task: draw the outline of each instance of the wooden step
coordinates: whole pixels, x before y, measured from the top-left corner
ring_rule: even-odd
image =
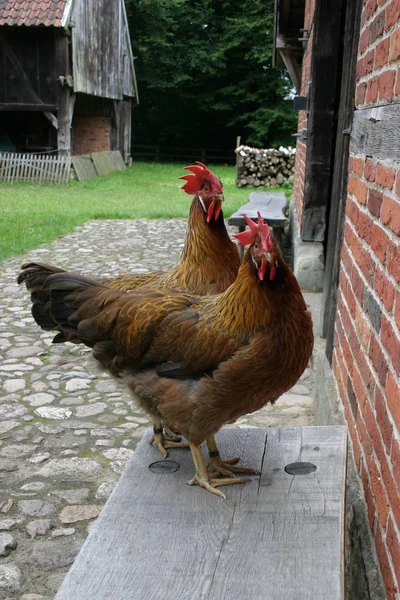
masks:
[[[222,457],[241,456],[241,463],[259,470],[261,474],[245,484],[222,488],[227,497],[226,501],[199,488],[185,485],[195,472],[189,451],[172,449],[169,457],[177,471],[152,472],[148,466],[162,458],[158,451],[148,444],[149,434],[142,440],[97,521],[57,595],[56,600],[146,600],[170,598],[177,600],[261,599],[266,600],[342,600],[344,596],[344,530],[345,508],[346,433],[345,427],[305,427],[289,429],[224,429],[216,437]],[[162,462],[151,469],[170,466]]]

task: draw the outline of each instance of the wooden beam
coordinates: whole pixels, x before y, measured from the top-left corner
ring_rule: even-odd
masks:
[[[301,68],[297,60],[293,49],[286,46],[278,46],[278,50],[281,57],[287,69],[298,94],[300,94],[301,90]]]
[[[43,111],[50,112],[58,110],[58,104],[45,104],[41,103],[37,104],[33,103],[0,103],[0,111],[21,111],[32,112],[30,111],[45,112]]]
[[[322,336],[326,338],[326,354],[329,361],[332,359],[337,300],[337,293],[339,277],[341,249],[343,241],[345,213],[347,197],[348,163],[349,153],[349,136],[344,133],[351,127],[354,111],[354,102],[356,82],[356,68],[362,6],[362,0],[353,0],[347,3],[346,20],[343,45],[344,49],[340,100],[332,185],[328,227],[323,294],[322,298],[321,311]]]
[[[351,134],[350,151],[355,154],[360,154],[370,156],[381,160],[388,159],[400,161],[400,155],[399,133],[400,129],[400,104],[386,104],[386,105],[365,109],[355,110]]]
[[[48,111],[43,111],[44,116],[46,117],[56,130],[58,130],[58,120],[55,116],[55,115]]]
[[[68,156],[72,154],[72,134],[71,129],[75,100],[75,94],[71,92],[69,88],[65,87],[61,87],[60,94],[60,100],[58,114],[58,134],[57,138],[59,155],[66,155]]]
[[[341,55],[343,48],[342,33],[344,26],[344,13],[346,6],[346,0],[324,0],[324,2],[317,2],[314,17],[314,33],[312,53],[311,80],[308,123],[306,166],[304,198],[301,231],[301,240],[323,242],[325,237],[333,167],[332,160],[335,142],[341,73]]]

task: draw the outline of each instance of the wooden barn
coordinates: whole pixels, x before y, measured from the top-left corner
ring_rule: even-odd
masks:
[[[131,160],[131,109],[138,99],[135,75],[124,0],[0,0],[0,122],[0,152],[57,153],[61,155],[82,154],[101,151],[119,150],[127,164]]]

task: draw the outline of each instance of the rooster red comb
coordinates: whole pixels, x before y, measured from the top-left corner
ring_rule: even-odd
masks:
[[[196,161],[196,165],[183,167],[187,170],[192,171],[192,173],[179,178],[187,181],[181,188],[188,194],[192,195],[198,193],[205,179],[208,179],[215,193],[222,193],[222,184],[216,175],[206,167],[203,163]]]
[[[250,229],[240,233],[234,235],[235,238],[238,239],[240,245],[250,245],[254,242],[256,237],[259,236],[265,251],[272,251],[271,234],[268,225],[264,221],[259,211],[257,212],[258,218],[258,224],[251,219],[245,214],[242,215]]]

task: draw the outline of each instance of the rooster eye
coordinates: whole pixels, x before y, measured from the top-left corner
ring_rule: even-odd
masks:
[[[209,190],[208,186],[206,186],[205,185],[204,190],[207,194],[209,191]]]

